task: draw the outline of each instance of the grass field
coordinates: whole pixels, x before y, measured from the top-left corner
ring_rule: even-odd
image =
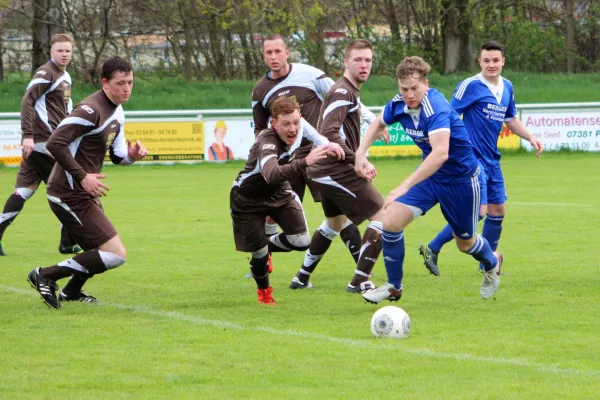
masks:
[[[145,73],[136,74],[133,93],[130,101],[124,106],[125,110],[209,109],[250,108],[252,91],[255,81],[240,81],[206,82],[200,81],[186,82],[179,78],[166,78],[159,80]],[[578,74],[574,75],[517,73],[506,70],[503,75],[514,83],[517,104],[534,103],[585,102],[600,101],[600,96],[597,91],[589,89],[600,85],[600,74]],[[361,90],[361,101],[368,106],[383,106],[398,92],[397,84],[392,76],[372,76]],[[12,112],[19,111],[21,102],[28,80],[21,79],[18,75],[9,75],[8,81],[0,83],[0,112]],[[475,73],[443,76],[445,75],[433,74],[429,77],[431,86],[437,88],[450,98],[457,84]],[[75,82],[73,88],[73,99],[76,104],[98,89],[96,86]]]
[[[592,154],[545,154],[539,161],[529,154],[508,155],[504,160],[504,171],[508,184],[509,200],[501,249],[505,255],[504,276],[497,296],[485,302],[479,295],[480,279],[475,262],[449,244],[440,255],[441,277],[429,276],[416,249],[421,242],[430,239],[444,223],[437,207],[406,230],[405,292],[399,305],[411,315],[413,330],[408,340],[380,340],[372,338],[368,322],[376,308],[343,291],[354,270],[350,256],[340,241],[335,243],[313,276],[314,290],[292,291],[286,287],[300,265],[304,254],[276,254],[272,280],[277,307],[257,305],[254,282],[242,278],[248,270],[247,255],[234,251],[228,208],[228,189],[242,164],[105,168],[111,192],[103,203],[129,251],[126,265],[90,280],[86,290],[103,301],[100,305],[68,304],[59,310],[49,310],[24,280],[31,268],[64,260],[57,251],[59,227],[40,190],[5,235],[3,243],[8,256],[0,258],[0,399],[353,399],[585,399],[598,398],[600,391],[600,283],[598,223],[600,219],[600,156]],[[399,160],[378,160],[377,188],[385,195],[417,166],[418,158]],[[319,206],[311,201],[304,202],[311,233],[323,219]],[[4,168],[0,170],[0,185],[8,197],[17,170]],[[374,269],[376,285],[386,281],[382,258]]]

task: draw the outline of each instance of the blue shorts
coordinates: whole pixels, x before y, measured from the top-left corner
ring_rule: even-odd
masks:
[[[507,197],[504,182],[504,180],[500,164],[490,165],[480,163],[483,172],[480,176],[480,182],[482,195],[481,198],[481,204],[505,204]]]
[[[446,220],[450,225],[455,235],[462,239],[470,239],[476,234],[479,216],[480,200],[480,189],[479,174],[475,174],[469,181],[463,183],[451,184],[442,184],[434,182],[430,178],[423,181],[413,187],[403,196],[395,200],[400,203],[418,208],[423,211],[424,214],[438,203]]]

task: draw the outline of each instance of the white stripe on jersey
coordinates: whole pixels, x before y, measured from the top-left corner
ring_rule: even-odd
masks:
[[[428,136],[430,136],[438,133],[445,132],[450,132],[450,128],[441,128],[433,130],[429,132],[428,131]]]
[[[316,86],[315,81],[318,77],[323,75],[323,72],[311,66],[303,64],[294,64],[292,66],[292,70],[286,78],[271,89],[262,100],[263,105],[267,110],[268,101],[273,94],[279,90],[286,87],[303,87],[312,90],[318,96],[321,101],[323,101],[323,97]]]
[[[270,154],[262,160],[260,160],[260,170],[262,170],[267,161],[273,158],[278,156],[275,154]]]
[[[468,85],[472,82],[479,79],[477,75],[463,81],[460,85],[456,92],[454,96],[457,100],[461,100],[465,92]]]
[[[36,79],[31,80],[27,88],[27,90],[31,88],[33,86],[37,84],[48,83],[52,82],[51,81],[44,79],[40,78],[36,78]]]
[[[392,102],[396,102],[403,101],[403,98],[401,94],[397,94],[392,100]]]
[[[427,118],[431,117],[434,113],[434,112],[428,97],[426,96],[425,96],[422,102],[423,110],[424,108],[425,115]]]
[[[327,115],[335,109],[339,107],[342,107],[348,105],[352,105],[353,103],[349,101],[345,100],[337,100],[332,103],[327,107],[323,113],[323,115],[322,119],[324,120]]]
[[[64,125],[73,124],[88,126],[92,126],[96,125],[92,122],[79,117],[68,117],[64,119],[63,119],[59,125],[58,127],[60,127]]]
[[[326,177],[316,178],[311,178],[313,181],[326,185],[337,187],[344,191],[348,193],[353,197],[356,198],[356,196],[352,191],[335,181],[329,176],[324,176]]]

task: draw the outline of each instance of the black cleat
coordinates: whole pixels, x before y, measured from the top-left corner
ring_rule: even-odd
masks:
[[[61,302],[84,302],[93,304],[98,302],[98,301],[95,297],[90,295],[87,293],[82,291],[80,292],[78,297],[74,298],[69,297],[65,295],[63,291],[61,291],[58,296],[58,300]]]
[[[0,256],[6,256],[6,255],[3,250],[2,242],[0,240]]]
[[[44,302],[50,307],[56,309],[60,308],[61,306],[56,295],[56,292],[59,288],[57,283],[49,279],[45,278],[39,274],[40,266],[30,272],[27,277],[27,280],[33,288],[37,290]]]
[[[64,246],[61,242],[58,249],[61,254],[80,254],[84,252],[84,250],[78,245],[77,244],[72,246]]]
[[[439,268],[437,264],[438,262],[438,258],[439,252],[434,251],[429,248],[429,241],[419,247],[419,251],[422,256],[424,260],[424,264],[431,274],[436,276],[440,276]]]
[[[310,281],[309,281],[305,283],[301,282],[299,278],[298,277],[294,277],[291,282],[289,288],[292,289],[310,289],[314,287]]]

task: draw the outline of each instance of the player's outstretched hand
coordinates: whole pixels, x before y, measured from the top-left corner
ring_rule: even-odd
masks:
[[[101,174],[89,173],[82,179],[81,184],[84,189],[85,190],[94,197],[99,197],[106,196],[106,192],[110,190],[108,186],[100,181],[99,179],[103,179],[107,176]]]
[[[541,155],[543,151],[543,143],[539,140],[533,137],[532,138],[530,142],[533,147],[536,151],[536,156],[538,159]]]
[[[128,150],[128,155],[130,160],[135,161],[133,162],[138,161],[142,159],[149,154],[147,150],[138,139],[135,144],[133,146],[131,140],[127,140]]]
[[[408,192],[409,188],[407,187],[403,184],[401,184],[401,185],[392,190],[388,195],[384,203],[384,204],[383,208],[386,209],[398,198],[402,196]]]
[[[328,149],[328,155],[331,156],[335,157],[339,160],[344,160],[345,158],[345,153],[343,149],[339,144],[331,142],[324,146]]]
[[[326,158],[328,154],[328,149],[327,145],[323,145],[325,146],[320,146],[316,147],[309,153],[305,159],[308,166],[312,166],[313,165],[319,160]]]
[[[383,127],[381,131],[381,136],[380,134],[379,139],[384,141],[387,144],[385,145],[389,145],[391,140],[391,137],[387,128],[388,127]]]
[[[374,166],[364,157],[357,157],[355,161],[355,166],[354,168],[357,175],[362,178],[371,181],[377,176],[377,172]]]
[[[33,137],[28,139],[23,139],[22,148],[22,156],[25,161],[29,156],[30,156],[33,151],[34,147],[34,141]]]

